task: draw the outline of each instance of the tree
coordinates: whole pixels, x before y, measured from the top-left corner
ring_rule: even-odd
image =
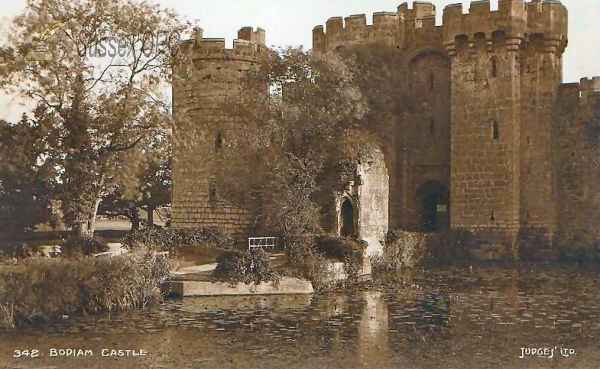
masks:
[[[140,179],[138,188],[139,198],[136,203],[138,207],[146,211],[148,216],[147,221],[148,226],[154,226],[154,212],[159,208],[165,206],[170,206],[171,202],[172,176],[172,157],[170,144],[167,144],[164,151],[156,150],[160,154],[147,159],[145,168]]]
[[[369,145],[385,146],[394,143],[395,116],[403,100],[398,75],[394,73],[397,54],[395,48],[378,45],[368,45],[349,49],[337,54],[312,54],[296,48],[288,48],[271,53],[269,57],[262,60],[260,66],[245,79],[240,94],[228,103],[227,108],[232,114],[236,123],[236,136],[231,138],[231,148],[224,151],[224,160],[217,178],[224,197],[243,208],[256,209],[280,231],[290,229],[288,222],[273,214],[282,214],[283,204],[301,204],[305,199],[317,204],[322,202],[323,194],[348,179],[342,167],[357,159],[364,148]],[[283,218],[295,218],[305,224],[305,218],[291,214]],[[281,197],[286,193],[290,196],[289,202]]]
[[[108,194],[104,196],[98,209],[99,213],[111,216],[125,215],[132,223],[132,230],[138,229],[140,225],[139,209],[145,210],[148,215],[147,224],[151,227],[154,223],[153,212],[160,207],[171,205],[171,189],[172,185],[171,174],[171,148],[169,136],[157,141],[150,147],[143,149],[143,159],[139,162],[143,168],[133,181],[126,181],[127,185],[118,185]]]
[[[394,48],[381,45],[367,45],[346,50],[340,53],[323,55],[308,53],[296,48],[288,48],[271,53],[243,82],[239,95],[233,97],[225,106],[235,122],[236,135],[230,138],[227,149],[221,153],[224,165],[219,166],[217,180],[223,197],[243,208],[254,210],[267,228],[284,236],[291,262],[300,267],[309,279],[318,274],[320,258],[315,248],[315,235],[322,233],[323,218],[331,209],[333,191],[343,189],[356,173],[357,162],[373,145],[385,150],[395,143],[396,116],[405,100],[399,73],[395,72],[398,53]]]
[[[98,209],[98,213],[102,215],[106,215],[110,217],[121,216],[127,217],[131,223],[131,231],[139,229],[140,223],[140,217],[139,210],[136,203],[133,199],[129,199],[124,196],[119,186],[103,197]]]
[[[403,76],[405,72],[401,67],[402,54],[394,46],[371,43],[341,49],[340,56],[352,71],[354,76],[353,81],[364,97],[367,110],[361,120],[360,129],[377,135],[384,144],[394,144],[395,134],[397,123],[396,117],[407,108],[409,90],[405,85]]]
[[[121,0],[116,1],[102,0],[94,1],[28,0],[26,13],[13,20],[9,45],[0,49],[0,87],[38,101],[39,105],[37,113],[40,118],[51,122],[49,135],[55,140],[47,146],[47,156],[53,158],[58,180],[57,196],[61,201],[66,223],[82,235],[93,234],[95,217],[101,199],[115,189],[117,177],[121,181],[134,180],[124,175],[137,165],[140,155],[131,155],[132,150],[166,131],[164,116],[170,114],[170,105],[162,90],[170,78],[172,57],[177,51],[179,35],[186,26],[173,11],[160,9],[158,5]],[[44,51],[44,47],[53,54],[50,59]]]
[[[367,110],[364,98],[354,82],[355,74],[340,57],[325,57],[305,52],[300,49],[288,48],[271,54],[243,83],[242,93],[234,99],[228,109],[232,114],[236,123],[237,136],[231,139],[230,146],[223,154],[226,165],[221,166],[217,178],[225,198],[246,209],[257,209],[271,229],[284,233],[288,238],[296,235],[319,232],[320,225],[318,206],[314,201],[319,188],[316,178],[326,165],[329,156],[336,150],[340,138],[358,127]],[[270,93],[266,93],[266,86],[271,86]]]
[[[14,125],[0,119],[0,160],[1,164],[0,179],[0,233],[5,233],[13,237],[27,230],[33,230],[37,224],[53,221],[51,201],[51,196],[56,184],[53,178],[53,171],[49,163],[44,157],[47,127],[24,116],[20,122]]]

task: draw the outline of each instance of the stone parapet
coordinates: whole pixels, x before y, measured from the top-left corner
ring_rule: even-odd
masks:
[[[427,39],[432,34],[443,32],[444,43],[450,52],[455,51],[456,38],[465,38],[470,41],[475,40],[475,35],[480,34],[491,43],[497,33],[501,33],[507,40],[506,47],[518,50],[521,46],[521,40],[526,40],[529,35],[543,35],[546,52],[562,54],[567,44],[567,28],[568,14],[566,8],[558,1],[537,1],[528,3],[522,0],[499,0],[498,11],[491,11],[490,1],[472,1],[468,14],[463,14],[461,3],[447,5],[443,11],[443,24],[436,27],[436,7],[429,2],[413,2],[411,10],[408,3],[401,4],[395,13],[383,12],[373,14],[372,25],[368,25],[366,15],[362,14],[345,17],[332,17],[326,23],[326,29],[322,25],[313,28],[313,49],[318,52],[326,52],[333,51],[342,46],[380,42],[387,44],[402,44],[411,40],[411,34],[417,32]]]
[[[238,33],[239,38],[233,41],[233,48],[230,49],[226,48],[226,40],[223,38],[203,38],[203,30],[200,28],[195,28],[194,38],[189,40],[185,40],[181,43],[178,58],[184,58],[189,60],[217,58],[250,61],[254,61],[268,51],[264,43],[265,39],[265,31],[259,28],[254,32],[251,27],[243,27]]]

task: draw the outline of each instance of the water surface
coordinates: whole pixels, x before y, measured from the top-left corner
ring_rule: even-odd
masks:
[[[196,298],[174,299],[150,310],[109,316],[68,319],[49,329],[0,333],[0,366],[17,368],[354,368],[600,368],[600,284],[597,268],[565,268],[556,266],[512,267],[476,266],[472,267],[428,267],[402,282],[392,278],[386,282],[378,282],[357,291],[299,296]],[[52,348],[91,350],[93,357],[50,357]],[[147,356],[125,357],[102,357],[102,349],[141,350],[147,351]],[[39,357],[13,358],[14,350],[39,350]],[[541,355],[531,355],[533,349],[541,349]]]

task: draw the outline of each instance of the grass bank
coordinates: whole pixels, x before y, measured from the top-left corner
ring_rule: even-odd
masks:
[[[81,314],[90,314],[109,311],[120,311],[141,308],[161,300],[163,296],[159,285],[168,278],[172,267],[170,259],[158,256],[147,250],[140,250],[134,253],[123,256],[108,258],[53,259],[37,258],[25,259],[17,272],[0,272],[0,328],[11,329],[26,325],[40,325],[49,324],[66,316]]]

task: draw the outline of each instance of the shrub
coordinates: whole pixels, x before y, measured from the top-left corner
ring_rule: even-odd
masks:
[[[382,255],[374,260],[374,268],[384,271],[398,270],[404,268],[413,268],[425,255],[427,247],[427,238],[426,234],[401,230],[390,230],[386,236],[384,244],[384,251]]]
[[[11,257],[19,258],[36,256],[37,252],[37,247],[22,241],[10,240],[0,240],[0,253],[3,257],[7,258]]]
[[[0,329],[10,330],[15,329],[15,321],[14,304],[11,302],[5,303],[7,304],[0,305]]]
[[[289,265],[291,266],[290,275],[307,279],[312,282],[313,286],[316,290],[320,290],[325,285],[324,283],[327,277],[326,261],[321,253],[320,254],[315,245],[316,237],[310,234],[296,237],[289,237],[286,241],[287,246],[285,250],[289,260]]]
[[[344,271],[347,276],[346,285],[351,284],[355,281],[362,267],[365,246],[362,244],[351,239],[334,235],[319,235],[305,234],[301,236],[289,237],[287,240],[286,254],[288,255],[290,270],[285,274],[307,279],[311,281],[315,290],[321,290],[326,289],[332,286],[330,272],[327,267],[327,259],[336,259],[344,263]]]
[[[63,241],[61,248],[61,255],[68,257],[84,256],[104,252],[108,250],[109,248],[106,242],[102,239],[96,236],[88,237],[73,236]]]
[[[362,267],[364,251],[364,246],[360,243],[352,239],[335,235],[321,235],[316,237],[315,244],[318,251],[328,258],[334,258],[344,263],[344,267],[346,274],[350,280],[354,280],[358,275]]]
[[[259,284],[263,282],[272,282],[276,285],[279,281],[279,275],[270,269],[270,261],[269,256],[263,249],[254,249],[256,250],[238,251],[226,251],[217,258],[217,266],[214,273],[216,277],[226,278],[231,285],[235,285],[239,283],[251,284],[249,283]]]
[[[30,259],[23,266],[23,271],[18,273],[0,274],[0,324],[7,328],[34,323],[50,323],[66,315],[82,313],[86,314],[107,311],[118,311],[144,307],[150,303],[158,301],[163,297],[159,286],[169,277],[172,266],[170,259],[158,256],[148,250],[142,250],[129,255],[109,258],[62,259]]]
[[[150,227],[137,230],[127,235],[121,239],[121,243],[127,248],[131,250],[143,247],[148,247],[156,250],[161,249],[184,245],[205,245],[211,247],[219,246],[226,247],[233,245],[233,238],[228,234],[216,227],[184,228],[178,229],[154,227]]]

